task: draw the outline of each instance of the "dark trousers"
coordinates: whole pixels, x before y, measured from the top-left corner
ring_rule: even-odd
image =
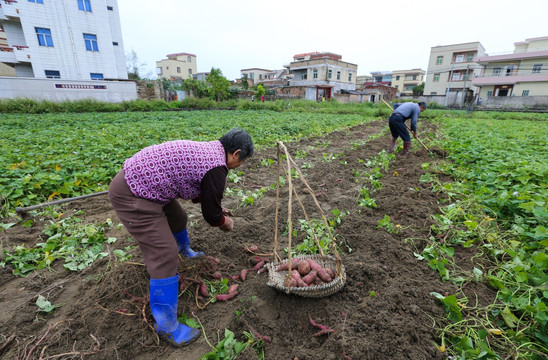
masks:
[[[389,125],[391,133],[393,138],[401,137],[403,141],[408,142],[406,141],[411,141],[410,135],[407,128],[405,124],[405,119],[401,114],[393,113],[389,119]]]
[[[161,279],[171,277],[177,274],[179,259],[177,242],[172,234],[186,229],[188,217],[185,211],[175,199],[166,204],[161,204],[137,197],[130,190],[124,178],[124,171],[122,170],[113,178],[108,191],[109,199],[117,215],[126,229],[138,243],[149,274],[152,279]]]

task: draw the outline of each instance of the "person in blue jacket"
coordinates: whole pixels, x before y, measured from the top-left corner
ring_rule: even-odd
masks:
[[[425,102],[414,103],[412,102],[401,103],[394,106],[394,110],[389,119],[389,125],[392,136],[392,139],[389,146],[388,153],[392,153],[396,146],[397,137],[401,137],[404,142],[403,155],[409,155],[411,147],[411,139],[405,121],[411,118],[411,129],[414,138],[417,138],[416,132],[417,130],[417,121],[420,113],[428,108]]]

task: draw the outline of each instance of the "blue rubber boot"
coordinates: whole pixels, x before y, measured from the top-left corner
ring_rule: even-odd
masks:
[[[177,233],[173,234],[177,242],[178,246],[178,252],[188,258],[198,258],[204,256],[204,252],[199,251],[197,252],[193,251],[190,247],[190,241],[188,235],[187,228]]]
[[[156,322],[154,327],[158,334],[165,340],[174,346],[179,347],[187,345],[197,339],[200,334],[200,330],[189,327],[178,322],[177,317],[178,293],[178,274],[172,277],[161,279],[150,279],[150,305],[152,314]]]

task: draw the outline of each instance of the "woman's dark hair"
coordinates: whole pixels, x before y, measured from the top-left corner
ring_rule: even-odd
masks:
[[[238,150],[241,150],[239,160],[242,161],[252,156],[254,152],[254,147],[253,142],[250,135],[245,131],[237,128],[233,128],[220,138],[219,140],[222,144],[224,148],[226,153],[233,153]]]

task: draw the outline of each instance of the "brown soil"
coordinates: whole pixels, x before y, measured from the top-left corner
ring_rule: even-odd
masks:
[[[438,213],[442,198],[418,180],[424,173],[421,163],[439,161],[443,151],[428,153],[414,140],[412,154],[406,158],[399,151],[381,180],[383,187],[372,193],[378,207],[373,209],[358,206],[359,190],[365,182],[357,182],[352,169],[364,169],[363,162],[385,149],[389,141],[386,122],[377,121],[331,134],[324,138],[314,138],[286,144],[292,156],[302,169],[323,210],[329,217],[333,208],[349,212],[336,229],[337,238],[343,242],[340,254],[347,276],[346,284],[338,293],[322,298],[308,298],[282,292],[266,285],[268,274],[250,272],[245,282],[239,282],[239,294],[234,300],[207,304],[202,298],[197,305],[193,290],[182,293],[179,303],[179,312],[195,316],[203,326],[202,336],[188,347],[175,348],[160,342],[150,326],[153,322],[148,306],[148,277],[138,248],[131,250],[133,258],[126,263],[116,262],[114,254],[102,259],[80,273],[65,271],[60,263],[54,263],[53,269],[43,269],[23,278],[13,276],[9,267],[0,268],[0,355],[3,359],[73,359],[195,359],[212,350],[208,343],[215,345],[227,327],[243,342],[242,333],[251,329],[272,339],[265,346],[265,359],[440,359],[445,357],[438,350],[434,320],[444,316],[444,310],[430,292],[447,293],[456,291],[452,285],[441,281],[425,262],[419,262],[413,253],[422,250],[432,222],[431,215]],[[235,229],[227,234],[208,226],[200,215],[199,208],[189,202],[181,202],[193,216],[189,232],[193,248],[221,260],[219,267],[225,277],[237,275],[241,269],[250,267],[247,245],[257,245],[260,253],[272,254],[274,244],[276,190],[269,190],[251,206],[240,207],[238,196],[226,197],[223,205],[234,211]],[[228,186],[251,190],[276,184],[276,162],[266,167],[261,159],[276,159],[276,148],[261,150],[240,168],[242,181]],[[110,218],[119,223],[105,195],[67,204],[62,207],[63,216],[72,216],[76,210],[85,209],[84,222],[96,222]],[[36,219],[34,226],[29,228],[18,225],[0,233],[1,246],[7,250],[23,243],[29,248],[39,242],[44,223]],[[287,237],[282,236],[287,219],[287,185],[280,192],[279,241],[278,253],[284,257],[280,249],[287,246]],[[180,272],[182,277],[207,276],[203,271],[204,260],[191,261],[181,259]],[[306,195],[301,182],[295,178],[294,183],[309,217],[318,219],[320,215],[310,195]],[[108,235],[118,238],[117,242],[109,246],[109,251],[135,244],[123,229],[112,229]],[[49,314],[37,313],[36,298],[41,294],[53,304],[65,304]],[[378,223],[387,214],[402,230],[396,235],[377,228]],[[317,322],[336,330],[328,335],[313,336],[319,329],[310,325],[309,316]],[[292,222],[297,229],[303,214],[294,197]],[[257,359],[255,353],[247,351],[239,359]],[[435,130],[432,125],[422,121],[422,129]],[[303,239],[293,238],[294,245]],[[369,138],[382,132],[382,137]]]

